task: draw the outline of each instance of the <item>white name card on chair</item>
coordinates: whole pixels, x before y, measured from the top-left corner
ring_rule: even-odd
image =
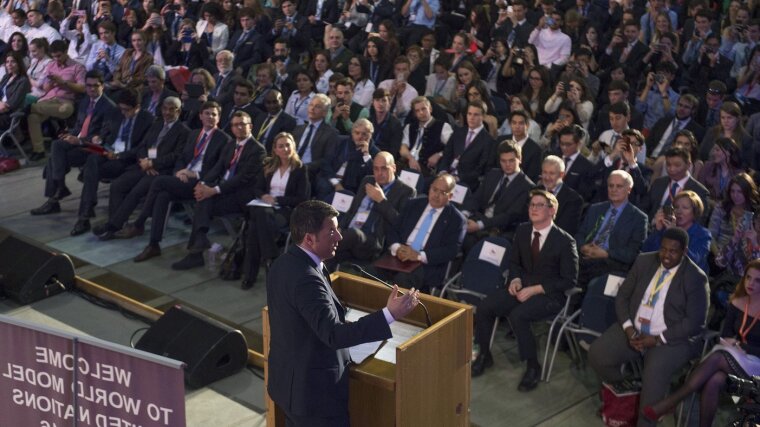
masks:
[[[460,184],[457,184],[453,192],[452,199],[453,202],[461,204],[463,203],[468,190],[469,189],[465,186]]]
[[[479,255],[479,260],[485,261],[495,265],[495,266],[500,267],[503,258],[505,254],[506,248],[487,241],[484,242]]]
[[[618,276],[610,274],[607,279],[604,291],[604,295],[611,297],[616,297],[617,293],[625,278],[625,277]]]
[[[417,183],[420,178],[420,174],[416,172],[407,170],[402,170],[399,176],[399,180],[414,189],[418,188],[417,187]]]
[[[350,208],[353,198],[353,196],[338,192],[334,192],[334,197],[332,202],[332,206],[337,210],[342,213],[347,212]]]

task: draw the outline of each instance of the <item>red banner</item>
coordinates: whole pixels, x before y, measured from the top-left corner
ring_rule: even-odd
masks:
[[[0,416],[0,427],[40,427],[84,426],[107,427],[185,427],[184,373],[180,362],[153,355],[115,344],[88,337],[79,337],[29,324],[4,316],[0,316]]]

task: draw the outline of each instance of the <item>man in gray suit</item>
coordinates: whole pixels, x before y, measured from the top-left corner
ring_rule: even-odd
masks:
[[[604,382],[617,382],[625,379],[620,369],[622,363],[638,360],[643,361],[642,386],[640,401],[640,410],[666,396],[673,374],[678,371],[690,360],[699,356],[701,345],[700,336],[705,327],[709,293],[707,275],[685,255],[688,247],[688,234],[678,227],[665,230],[659,252],[644,253],[639,255],[619,290],[615,300],[617,321],[601,335],[589,348],[589,363]],[[638,426],[655,425],[640,414]]]
[[[308,122],[296,127],[293,132],[293,136],[297,145],[297,151],[302,161],[306,165],[312,185],[312,194],[316,194],[316,174],[320,171],[323,161],[332,158],[338,144],[338,132],[325,121],[331,102],[330,98],[323,94],[318,94],[313,97],[308,106]]]

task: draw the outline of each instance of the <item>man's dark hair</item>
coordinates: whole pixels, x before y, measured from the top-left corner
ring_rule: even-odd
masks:
[[[714,17],[713,13],[708,9],[702,9],[698,11],[697,11],[694,18],[696,19],[698,17],[703,17],[709,20],[709,21],[713,21]]]
[[[390,97],[390,93],[387,89],[381,88],[377,88],[373,93],[373,97],[372,95],[373,100],[385,98],[386,97]]]
[[[99,70],[94,69],[89,71],[85,74],[85,80],[88,79],[96,79],[101,84],[105,83],[104,82],[104,77],[103,73]],[[60,41],[64,43],[62,40],[58,40],[55,42]]]
[[[201,112],[208,109],[212,108],[217,109],[217,112],[221,113],[221,108],[220,104],[215,101],[211,100],[204,102],[201,108]]]
[[[626,81],[622,80],[613,80],[608,84],[607,91],[619,90],[625,93],[628,93],[630,89],[630,86]]]
[[[241,87],[245,88],[248,92],[249,96],[253,95],[255,88],[253,84],[250,80],[246,79],[238,79],[236,82],[236,87]]]
[[[98,29],[102,29],[114,34],[116,34],[117,28],[115,24],[109,20],[104,20],[99,23],[97,27]]]
[[[657,72],[667,72],[671,74],[671,75],[675,75],[677,71],[677,69],[675,65],[669,62],[659,62],[655,68],[656,73]]]
[[[238,19],[245,16],[251,19],[255,19],[256,17],[256,13],[254,9],[249,7],[242,7],[238,13]]]
[[[49,51],[51,54],[54,53],[58,53],[67,52],[68,47],[65,41],[61,40],[55,40],[50,44]]]
[[[627,20],[622,26],[622,28],[624,28],[628,26],[634,26],[639,30],[641,29],[640,22],[638,22],[634,20]]]
[[[497,157],[501,157],[501,154],[510,153],[514,153],[518,159],[521,159],[521,148],[509,140],[505,140],[500,143],[497,148]]]
[[[662,240],[669,239],[677,242],[681,245],[681,249],[685,250],[688,246],[689,237],[687,232],[681,228],[677,227],[670,228],[666,228],[663,233]]]
[[[627,102],[621,101],[615,103],[611,105],[609,109],[609,113],[618,114],[620,114],[625,116],[629,116],[630,112],[630,107]]]
[[[292,240],[298,244],[302,243],[307,233],[317,234],[322,228],[324,221],[329,218],[337,217],[340,213],[329,204],[318,200],[309,200],[299,204],[293,211],[290,218],[290,230]]]
[[[127,105],[133,108],[140,105],[140,96],[136,90],[131,88],[128,88],[120,91],[115,103],[120,104]]]
[[[526,112],[522,110],[515,110],[510,113],[509,117],[509,121],[511,122],[514,116],[520,116],[524,118],[527,127],[529,125],[531,119],[527,112]],[[527,132],[527,128],[526,129],[526,134]]]
[[[683,148],[679,147],[670,147],[664,154],[665,158],[676,157],[680,157],[687,163],[691,162],[691,157],[690,152]]]
[[[580,143],[582,136],[575,128],[575,125],[569,125],[571,126],[566,126],[561,129],[560,130],[558,134],[558,139],[565,135],[572,135],[575,143]]]

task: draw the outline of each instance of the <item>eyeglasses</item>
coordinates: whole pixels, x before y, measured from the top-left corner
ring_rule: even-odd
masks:
[[[450,193],[451,192],[447,190],[443,190],[433,187],[431,187],[429,191],[430,191],[430,193],[438,195],[446,195]]]

